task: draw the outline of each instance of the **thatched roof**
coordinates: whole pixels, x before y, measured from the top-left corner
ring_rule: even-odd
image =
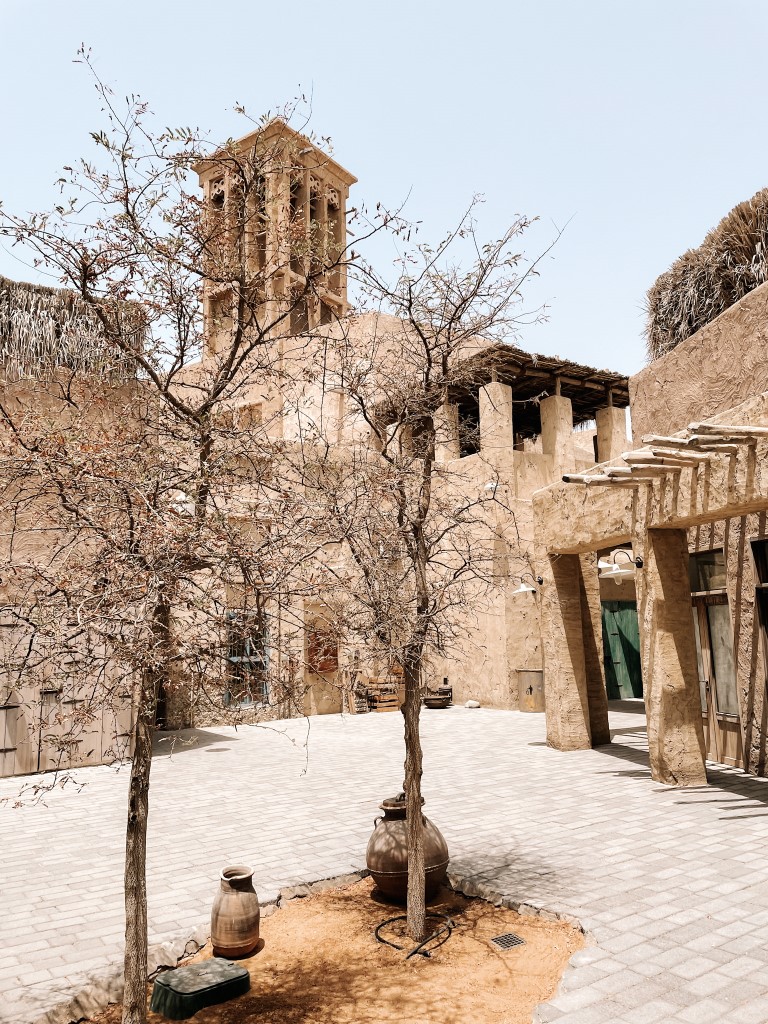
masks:
[[[647,293],[647,345],[650,359],[658,358],[714,319],[742,297],[768,279],[768,189],[763,189],[750,199],[737,205],[706,237],[700,247],[686,251],[656,282]]]
[[[106,340],[103,325],[91,307],[72,291],[10,280],[0,276],[0,363],[6,377],[38,376],[55,367],[66,367],[81,371],[101,371],[125,361]],[[143,338],[143,329],[136,314],[137,307],[124,304],[111,310],[117,315],[122,336],[130,337],[135,345],[140,346]]]
[[[515,433],[523,437],[535,437],[541,432],[541,424],[538,402],[542,397],[558,395],[569,398],[572,404],[574,426],[593,421],[598,409],[610,404],[623,408],[629,405],[628,378],[624,375],[606,370],[600,370],[557,357],[529,353],[512,345],[498,344],[483,350],[469,360],[466,365],[475,388],[494,380],[510,385],[513,390]],[[463,396],[457,392],[451,399],[460,403]]]

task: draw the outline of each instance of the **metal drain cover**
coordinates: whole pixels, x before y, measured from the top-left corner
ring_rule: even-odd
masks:
[[[490,940],[492,945],[501,950],[507,950],[519,945],[525,944],[525,940],[515,934],[510,932],[495,937]]]

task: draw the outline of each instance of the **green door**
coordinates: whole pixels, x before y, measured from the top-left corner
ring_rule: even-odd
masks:
[[[637,607],[635,602],[606,601],[602,603],[602,621],[605,671],[608,699],[639,698],[643,696],[639,643]]]

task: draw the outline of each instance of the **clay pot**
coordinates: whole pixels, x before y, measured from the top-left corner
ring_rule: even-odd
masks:
[[[367,866],[379,890],[388,898],[395,902],[406,902],[408,873],[406,825],[406,809],[404,797],[400,796],[384,800],[380,806],[385,817],[376,819],[374,831],[369,841],[366,854]],[[441,833],[429,819],[424,818],[425,896],[427,900],[436,894],[446,876],[449,857],[447,845]]]
[[[451,702],[450,696],[446,694],[429,694],[423,698],[424,706],[429,709],[443,709],[448,707]]]
[[[259,941],[260,909],[258,898],[253,886],[253,869],[246,866],[238,865],[222,868],[220,879],[220,889],[214,900],[211,917],[211,938],[214,955],[230,959],[248,955],[255,949]]]

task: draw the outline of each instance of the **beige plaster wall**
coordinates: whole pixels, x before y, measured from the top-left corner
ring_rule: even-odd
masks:
[[[304,701],[304,714],[309,715],[333,714],[343,711],[343,692],[332,680],[309,672],[307,678],[308,686]]]
[[[547,552],[573,553],[591,551],[628,542],[636,535],[641,521],[648,528],[684,528],[768,510],[768,441],[761,438],[753,449],[744,444],[734,455],[713,453],[707,467],[686,467],[635,487],[610,485],[554,484],[535,493],[533,497],[537,542]],[[768,425],[768,395],[762,395],[727,413],[742,422],[762,426]]]
[[[494,448],[491,460],[482,452],[449,463],[451,486],[469,493],[480,491],[489,478],[500,480],[500,505],[495,528],[501,532],[495,543],[494,570],[499,584],[484,592],[457,617],[452,633],[461,640],[451,645],[450,656],[435,663],[430,683],[439,686],[446,676],[453,689],[453,700],[458,704],[470,699],[479,700],[483,706],[506,709],[519,708],[518,673],[522,670],[541,670],[542,663],[539,595],[530,593],[516,594],[522,573],[533,573],[533,521],[530,494],[552,478],[553,456],[515,450],[509,445]],[[478,538],[478,551],[493,540],[488,527]],[[504,511],[501,503],[508,505],[510,512]]]
[[[768,360],[764,357],[768,346],[768,282],[756,289],[669,353],[653,362],[629,380],[633,436],[637,445],[642,435],[652,433],[666,435],[685,428],[690,422],[707,418],[731,408],[747,399],[768,389]]]

